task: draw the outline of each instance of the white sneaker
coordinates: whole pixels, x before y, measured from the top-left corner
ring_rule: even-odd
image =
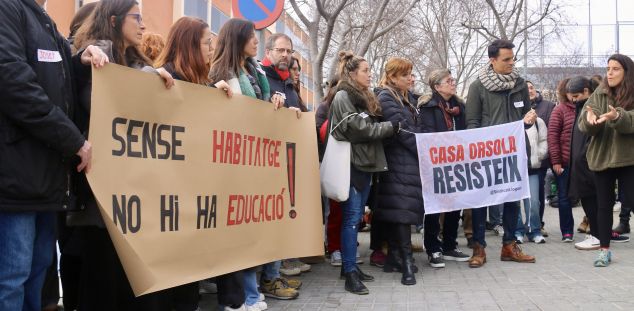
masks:
[[[524,240],[524,236],[523,235],[521,236],[517,235],[515,237],[516,239],[516,243],[519,244],[523,244]]]
[[[363,264],[364,262],[360,255],[360,254],[357,248],[356,257],[356,264]]]
[[[247,309],[244,304],[239,307],[237,308],[232,308],[228,306],[226,306],[224,307],[224,311],[247,311]]]
[[[575,248],[581,250],[596,250],[600,248],[600,242],[597,238],[593,236],[588,234],[583,241],[576,243],[575,244]]]
[[[264,302],[265,300],[265,295],[262,293],[259,294],[259,299],[258,301]]]
[[[535,237],[534,236],[533,242],[537,244],[542,244],[546,243],[546,241],[544,237],[540,235],[539,235]]]
[[[284,263],[285,262],[287,266],[299,268],[302,273],[305,272],[307,272],[311,270],[311,265],[306,264],[300,261],[299,259],[296,258],[292,259],[283,260]]]
[[[282,261],[282,264],[279,270],[280,273],[283,274],[287,276],[296,276],[301,274],[301,272],[300,268],[293,266],[286,265],[284,261]]]
[[[497,225],[493,228],[493,232],[498,236],[503,236],[504,234],[504,230],[503,226],[499,225]]]
[[[337,251],[334,251],[331,255],[330,262],[332,266],[337,266],[337,267],[342,265],[342,260],[341,253],[338,249]]]
[[[262,301],[259,301],[254,304],[249,306],[250,305],[246,305],[246,311],[260,311],[267,310],[268,307],[266,303]]]

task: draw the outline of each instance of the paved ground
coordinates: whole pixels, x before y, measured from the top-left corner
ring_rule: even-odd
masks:
[[[401,286],[399,273],[383,273],[380,269],[369,265],[369,233],[360,233],[360,251],[366,262],[361,268],[376,277],[376,282],[365,283],[370,290],[370,295],[360,296],[347,293],[344,289],[344,282],[338,278],[340,270],[326,263],[314,265],[312,271],[299,277],[304,282],[299,299],[291,301],[266,300],[270,310],[558,310],[634,310],[634,242],[612,244],[613,262],[608,268],[595,268],[591,266],[597,251],[579,251],[571,244],[562,244],[559,230],[558,209],[547,207],[545,216],[546,228],[550,234],[546,244],[525,243],[523,247],[526,253],[537,256],[537,264],[523,264],[499,261],[501,238],[487,231],[487,263],[483,268],[471,269],[465,263],[447,262],[446,267],[441,269],[430,268],[425,253],[415,253],[416,264],[423,270],[416,275],[418,283],[414,286]],[[215,310],[215,295],[206,295],[203,299],[202,310]],[[580,207],[573,209],[577,226],[582,217],[583,211]],[[462,236],[459,240],[459,247],[471,255]],[[421,244],[423,239],[420,234],[415,234],[416,243]],[[575,241],[583,240],[584,234],[576,234]],[[618,221],[618,212],[614,212],[615,221]]]

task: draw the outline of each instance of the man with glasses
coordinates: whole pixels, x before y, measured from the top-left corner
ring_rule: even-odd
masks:
[[[301,110],[299,95],[294,88],[294,83],[289,70],[292,64],[293,44],[291,40],[287,35],[281,33],[277,33],[271,35],[268,39],[265,46],[265,57],[262,61],[263,69],[265,71],[271,90],[271,94],[282,93],[285,97],[284,107],[289,108],[293,107]]]

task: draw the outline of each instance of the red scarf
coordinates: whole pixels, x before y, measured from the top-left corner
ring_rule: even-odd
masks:
[[[270,60],[266,57],[262,60],[262,65],[266,66],[267,67],[271,66],[278,74],[282,81],[286,81],[290,76],[290,72],[287,70],[284,71],[280,70],[272,64]]]

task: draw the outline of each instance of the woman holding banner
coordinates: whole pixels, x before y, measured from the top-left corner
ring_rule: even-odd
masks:
[[[330,109],[330,122],[333,126],[332,134],[335,139],[351,143],[350,187],[349,198],[341,204],[343,216],[341,252],[342,256],[342,275],[345,279],[345,290],[355,294],[368,294],[369,290],[361,281],[374,281],[373,277],[362,272],[356,264],[357,237],[358,225],[363,214],[364,206],[369,194],[372,174],[378,172],[387,171],[387,166],[382,141],[398,132],[400,128],[399,123],[394,121],[378,122],[381,112],[381,107],[376,98],[369,90],[371,75],[368,61],[348,51],[341,51],[339,55],[338,74],[339,78],[338,89]]]
[[[423,132],[441,132],[462,130],[466,129],[465,108],[464,101],[456,95],[456,82],[448,69],[440,69],[430,72],[428,82],[432,90],[432,95],[422,96],[418,99],[419,115]],[[460,218],[460,210],[438,214],[428,214],[425,218],[425,226],[424,241],[430,265],[437,268],[445,266],[444,260],[451,260],[463,262],[468,260],[469,256],[458,249],[457,237]],[[443,238],[441,243],[437,238],[440,234]]]
[[[408,94],[411,82],[411,72],[413,65],[410,61],[402,58],[392,58],[386,63],[378,94],[378,99],[381,106],[382,115],[381,120],[399,124],[402,130],[409,131],[384,140],[385,154],[389,170],[380,174],[378,192],[378,203],[374,211],[373,218],[385,224],[389,249],[383,269],[385,272],[402,271],[401,284],[406,285],[412,285],[416,284],[415,274],[418,270],[413,263],[411,244],[411,225],[422,224],[424,213],[415,137],[414,132],[419,132],[420,127],[418,121],[415,99]]]
[[[214,53],[211,60],[210,81],[226,91],[247,96],[274,103],[276,109],[284,106],[284,98],[279,94],[271,95],[268,81],[264,73],[255,59],[257,55],[258,40],[255,34],[255,26],[251,21],[234,18],[225,23],[219,32]],[[301,281],[281,278],[279,274],[279,263],[264,265],[261,281],[260,290],[264,295],[280,299],[295,299],[300,294],[297,290],[301,285]],[[265,303],[259,300],[259,293],[255,268],[243,270],[244,280],[245,304],[248,310],[263,310],[267,307]],[[228,86],[220,86],[220,83],[227,80]]]
[[[620,54],[614,54],[608,59],[607,74],[601,85],[588,99],[580,116],[578,125],[581,131],[592,137],[590,141],[586,155],[589,167],[594,173],[595,183],[597,191],[598,205],[597,225],[600,244],[599,254],[594,262],[594,267],[607,267],[611,261],[611,253],[609,249],[611,236],[610,232],[613,220],[612,209],[615,202],[615,183],[618,179],[624,195],[622,199],[624,205],[633,206],[634,178],[634,126],[634,62],[627,56]]]
[[[171,299],[173,289],[150,294],[135,298],[114,247],[98,209],[97,204],[84,174],[80,173],[74,179],[78,205],[81,211],[68,213],[68,225],[78,227],[78,235],[82,237],[81,274],[78,310],[161,310],[174,307],[179,310],[194,310],[199,306],[197,301],[190,301],[190,305],[176,305],[163,299]],[[79,49],[78,54],[89,50],[89,44],[100,48],[92,52],[94,56],[92,64],[96,70],[109,61],[121,65],[137,69],[141,69],[150,63],[139,49],[142,34],[145,29],[138,4],[133,0],[102,0],[96,6],[94,11],[77,32],[74,43]],[[92,66],[88,64],[83,66],[75,66],[74,70],[77,83],[79,105],[76,109],[76,125],[86,136],[89,128],[92,82],[91,77]],[[163,68],[157,71],[165,81],[166,87],[170,88],[174,80]],[[197,284],[193,284],[189,290],[197,300]],[[177,291],[186,287],[177,287]]]

